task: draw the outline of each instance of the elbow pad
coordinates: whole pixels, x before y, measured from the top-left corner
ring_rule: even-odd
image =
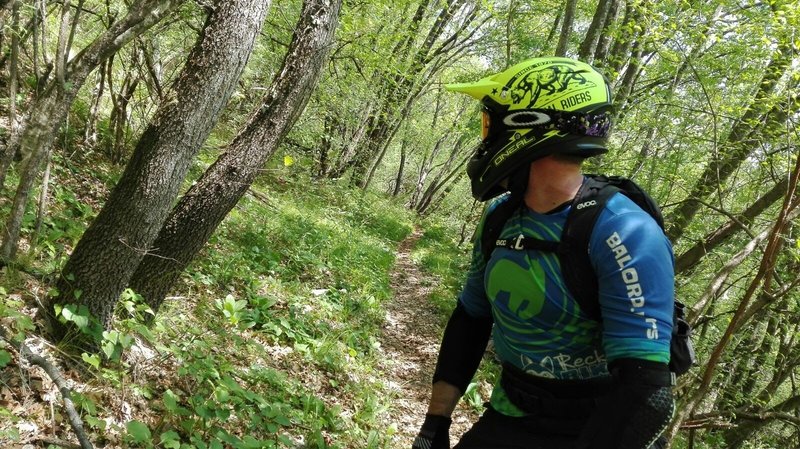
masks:
[[[433,382],[444,381],[456,387],[463,394],[477,370],[485,350],[491,333],[493,321],[492,317],[471,317],[459,302],[452,314],[445,329],[433,378]]]
[[[608,449],[648,449],[666,428],[672,417],[674,410],[674,403],[671,389],[672,377],[667,364],[629,358],[616,360],[609,365],[615,385],[610,394],[599,399],[597,408],[581,433],[577,448]]]

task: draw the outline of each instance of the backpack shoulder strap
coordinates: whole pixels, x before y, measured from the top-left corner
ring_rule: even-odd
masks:
[[[664,222],[659,208],[653,199],[633,181],[623,177],[596,175],[586,175],[587,179],[576,195],[562,233],[561,242],[558,252],[563,278],[568,289],[573,295],[583,311],[596,320],[600,320],[597,277],[589,258],[589,242],[596,222],[609,199],[619,191],[624,194],[652,217],[663,230]]]
[[[481,241],[481,249],[485,262],[488,262],[493,252],[497,245],[496,243],[500,235],[505,224],[511,216],[521,205],[521,201],[511,194],[509,198],[490,211],[484,221],[482,232],[480,237]]]
[[[587,175],[587,179],[581,187],[573,200],[572,207],[564,226],[558,251],[558,255],[565,284],[576,300],[583,311],[593,319],[600,321],[600,314],[599,303],[597,299],[598,289],[597,277],[589,259],[589,242],[595,224],[606,203],[611,196],[621,190],[608,182],[608,178],[603,176]]]

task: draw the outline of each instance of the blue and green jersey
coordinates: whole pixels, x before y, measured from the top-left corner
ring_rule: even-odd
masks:
[[[607,203],[596,223],[590,239],[589,256],[598,278],[602,324],[592,319],[582,311],[562,280],[558,256],[554,253],[531,250],[521,251],[497,247],[487,264],[480,246],[483,223],[479,226],[469,274],[459,299],[467,313],[473,316],[492,316],[494,320],[493,341],[498,357],[533,375],[556,379],[585,379],[608,375],[606,363],[619,358],[635,358],[668,363],[674,294],[673,255],[669,241],[652,217],[622,194],[616,194]],[[533,237],[558,242],[570,208],[543,215],[522,206],[505,224],[499,238]],[[492,394],[492,406],[499,411],[511,415],[523,414],[508,401],[499,383]],[[485,216],[506,198],[501,198],[487,208]]]

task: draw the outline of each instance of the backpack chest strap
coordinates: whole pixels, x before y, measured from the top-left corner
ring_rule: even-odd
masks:
[[[557,252],[560,243],[556,241],[548,241],[532,237],[527,237],[521,234],[519,236],[511,238],[497,239],[494,246],[520,251],[527,250],[534,250],[550,252]]]

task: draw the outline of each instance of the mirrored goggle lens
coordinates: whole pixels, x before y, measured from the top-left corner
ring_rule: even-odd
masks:
[[[542,109],[527,109],[508,112],[502,119],[502,125],[508,129],[519,129],[536,128],[549,130],[553,129],[572,134],[594,137],[607,137],[611,129],[611,115],[608,111],[599,114],[561,111]]]
[[[486,139],[488,137],[491,124],[491,119],[488,111],[484,110],[482,112],[482,118],[481,122],[482,124],[481,131],[482,135],[482,139]]]

